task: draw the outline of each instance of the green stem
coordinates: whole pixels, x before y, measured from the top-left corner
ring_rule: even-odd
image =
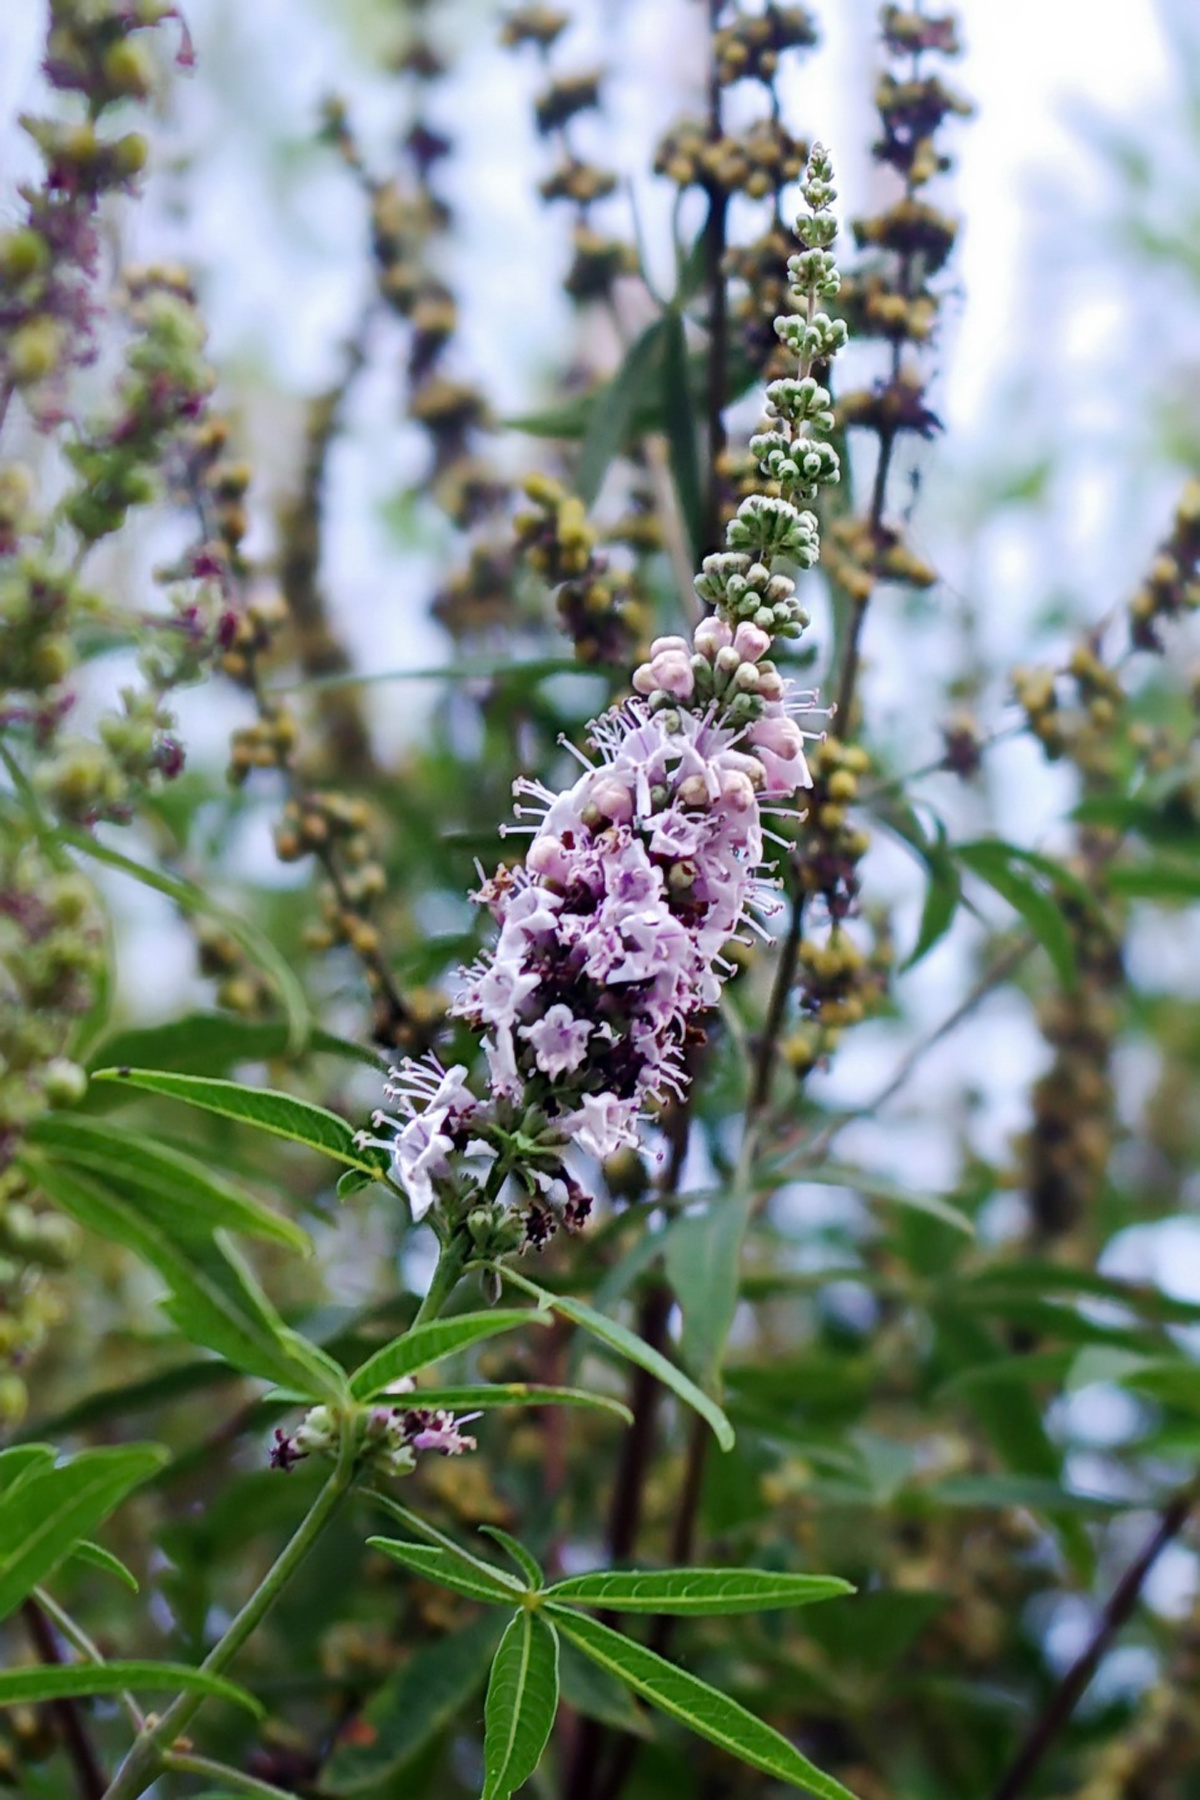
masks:
[[[239,1792],[265,1800],[291,1800],[290,1796],[274,1785],[257,1779],[221,1762],[192,1754],[166,1753],[163,1757],[163,1767],[176,1772],[193,1774],[217,1781]]]
[[[438,1316],[445,1302],[458,1283],[473,1252],[473,1244],[465,1228],[460,1227],[453,1231],[441,1248],[438,1260],[429,1288],[413,1321],[413,1327],[423,1325]]]
[[[201,1666],[206,1673],[221,1674],[250,1637],[323,1532],[354,1483],[356,1449],[353,1434],[347,1430],[340,1447],[337,1466],[294,1535]],[[178,1696],[158,1721],[139,1736],[104,1796],[104,1800],[136,1800],[147,1791],[165,1765],[164,1758],[203,1704],[206,1696],[191,1693]]]

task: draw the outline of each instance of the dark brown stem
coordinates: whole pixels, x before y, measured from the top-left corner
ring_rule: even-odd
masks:
[[[852,729],[851,715],[860,665],[861,635],[868,604],[868,599],[854,600],[845,644],[835,706],[833,730],[835,735],[845,741]],[[870,537],[873,548],[878,544],[885,510],[888,478],[896,439],[894,432],[881,436],[873,486],[869,522]]]
[[[777,1045],[786,1015],[788,1002],[795,978],[800,944],[802,939],[806,895],[798,891],[793,899],[787,934],[781,947],[761,1036],[757,1049],[746,1113],[746,1128],[750,1129],[765,1106],[769,1097]]]
[[[1200,1496],[1200,1484],[1193,1482],[1165,1506],[1149,1539],[1111,1595],[1090,1642],[1063,1677],[1029,1731],[1016,1756],[993,1793],[992,1800],[1018,1800],[1073,1713],[1116,1635],[1132,1614],[1149,1573],[1162,1551],[1181,1532]]]
[[[81,1800],[102,1800],[107,1787],[107,1779],[101,1768],[88,1735],[77,1703],[68,1697],[47,1702],[48,1710],[57,1723],[64,1748],[74,1769],[76,1784]],[[34,1600],[28,1599],[22,1604],[22,1616],[39,1659],[46,1665],[61,1666],[64,1660],[50,1623]]]
[[[316,681],[350,671],[350,656],[332,629],[320,580],[325,479],[330,449],[341,425],[346,398],[366,364],[373,307],[368,305],[356,330],[346,342],[342,372],[332,387],[309,403],[304,454],[297,491],[280,511],[279,579],[294,629],[297,658],[304,677]],[[324,728],[331,776],[355,782],[369,779],[374,772],[374,755],[359,696],[351,686],[317,686],[314,705]]]
[[[657,1410],[661,1392],[660,1384],[642,1368],[633,1369],[627,1401],[633,1417],[625,1442],[611,1501],[607,1537],[608,1560],[610,1567],[630,1557],[635,1547],[643,1513],[646,1483],[653,1453]],[[580,1718],[563,1790],[565,1800],[591,1800],[607,1735],[603,1726],[593,1719]],[[670,1147],[667,1165],[657,1188],[664,1198],[678,1191],[690,1135],[690,1109],[686,1102],[669,1113],[664,1126]],[[638,1335],[650,1346],[661,1351],[665,1346],[673,1297],[667,1284],[657,1280],[642,1299],[637,1326]],[[607,1623],[615,1623],[611,1615],[601,1615]]]

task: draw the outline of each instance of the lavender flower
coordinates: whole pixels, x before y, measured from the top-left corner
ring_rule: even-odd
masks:
[[[810,782],[796,711],[810,710],[816,697],[794,691],[768,656],[775,637],[794,635],[805,623],[791,576],[776,563],[809,568],[818,553],[816,518],[795,504],[838,475],[835,453],[810,434],[829,429],[828,394],[810,375],[813,360],[835,354],[845,330],[816,310],[817,297],[836,291],[829,160],[815,147],[803,188],[811,211],[796,227],[808,249],[791,264],[804,314],[776,320],[777,335],[800,357],[800,378],[772,383],[770,430],[753,442],[773,491],[747,497],[727,529],[727,550],[706,559],[695,587],[715,609],[691,637],[660,637],[631,679],[636,697],[606,712],[589,727],[594,761],[578,753],[583,773],[561,794],[527,778],[516,782],[518,829],[531,835],[523,867],[502,870],[476,894],[500,927],[495,945],[462,974],[452,1012],[480,1036],[487,1067],[487,1099],[475,1098],[460,1065],[447,1071],[433,1058],[402,1063],[387,1090],[399,1113],[374,1116],[396,1176],[418,1220],[436,1206],[445,1227],[465,1225],[483,1256],[546,1240],[557,1223],[577,1224],[588,1202],[566,1166],[574,1148],[600,1160],[637,1142],[640,1121],[685,1092],[685,1052],[733,969],[724,951],[774,901],[763,863],[762,804],[789,800]]]

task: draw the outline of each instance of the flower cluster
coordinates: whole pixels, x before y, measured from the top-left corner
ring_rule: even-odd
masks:
[[[476,1098],[461,1064],[446,1071],[435,1059],[403,1063],[387,1091],[397,1110],[374,1117],[395,1171],[418,1220],[437,1205],[440,1222],[465,1228],[483,1256],[542,1241],[559,1224],[581,1224],[589,1202],[567,1169],[573,1147],[600,1160],[636,1144],[639,1120],[684,1094],[687,1052],[732,968],[726,948],[775,901],[763,872],[765,802],[787,802],[810,783],[802,731],[792,714],[812,706],[813,696],[794,692],[769,656],[776,637],[795,635],[805,621],[785,566],[807,568],[817,558],[817,520],[795,504],[837,475],[836,456],[812,434],[829,427],[828,394],[809,374],[814,357],[832,355],[844,332],[815,307],[818,293],[834,291],[829,159],[816,147],[803,188],[811,213],[798,224],[806,248],[793,274],[805,283],[806,313],[777,320],[777,334],[800,360],[800,377],[771,384],[769,429],[753,445],[774,492],[748,496],[728,526],[726,550],[705,559],[696,591],[716,607],[691,636],[660,637],[633,676],[634,698],[611,709],[590,727],[594,755],[568,790],[557,794],[534,780],[519,780],[517,814],[531,838],[522,868],[501,870],[478,894],[500,928],[495,946],[464,973],[451,1011],[480,1035],[487,1066],[487,1099]]]
[[[477,1413],[457,1417],[447,1410],[426,1408],[407,1400],[416,1386],[408,1376],[393,1383],[379,1403],[363,1409],[357,1416],[358,1444],[362,1459],[389,1475],[402,1476],[413,1472],[419,1452],[435,1452],[449,1457],[476,1449],[476,1440],[460,1429],[481,1415]],[[311,1454],[327,1455],[336,1449],[342,1427],[332,1409],[321,1405],[311,1408],[297,1430],[290,1434],[277,1427],[270,1455],[271,1467],[288,1472]]]

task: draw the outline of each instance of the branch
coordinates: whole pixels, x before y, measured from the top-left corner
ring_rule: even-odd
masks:
[[[1150,1571],[1164,1548],[1181,1532],[1200,1496],[1200,1481],[1194,1481],[1178,1493],[1161,1512],[1153,1533],[1110,1597],[1089,1644],[1061,1680],[1028,1733],[1016,1757],[994,1791],[992,1800],[1018,1800],[1053,1744],[1068,1723],[1114,1638],[1133,1612]]]
[[[107,1782],[90,1740],[78,1702],[70,1697],[47,1701],[47,1709],[57,1722],[65,1750],[74,1768],[77,1788],[82,1800],[103,1800]],[[36,1653],[43,1664],[62,1667],[64,1660],[48,1620],[38,1604],[33,1599],[25,1599],[21,1611]]]

